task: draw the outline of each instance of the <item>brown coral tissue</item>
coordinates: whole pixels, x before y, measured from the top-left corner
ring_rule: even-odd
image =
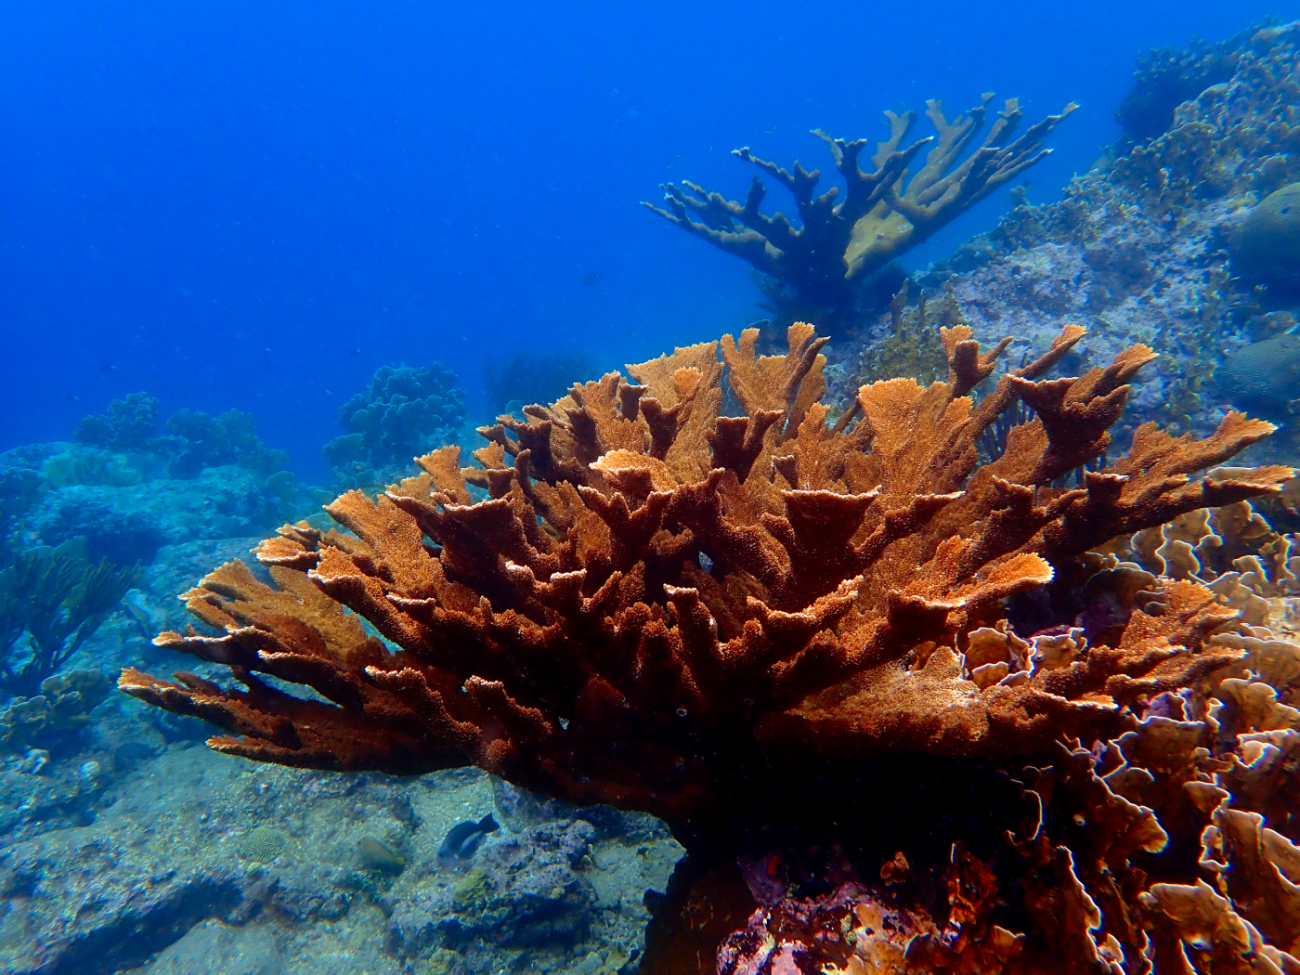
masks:
[[[1290,469],[1219,467],[1273,427],[1232,412],[1206,440],[1139,426],[1124,457],[1103,462],[1132,377],[1154,354],[1139,345],[1077,378],[1044,378],[1084,334],[1068,327],[1043,358],[992,379],[1007,342],[983,353],[964,325],[941,330],[950,375],[926,387],[906,378],[871,383],[838,415],[823,404],[823,340],[796,323],[784,355],[758,356],[756,331],[690,347],[574,388],[565,398],[482,430],[488,442],[465,468],[453,446],[418,459],[422,472],[374,498],[353,490],[326,508],[340,529],[287,526],[257,550],[273,585],[237,561],[217,569],[184,597],[207,631],[165,632],[155,642],[229,669],[234,688],[183,672],[174,684],[128,669],[120,685],[139,699],[219,725],[216,750],[289,766],[411,774],[471,764],[550,797],[646,811],[668,820],[689,851],[655,920],[643,972],[1300,973],[1300,820],[1294,771],[1300,763],[1300,647],[1238,614],[1247,574],[1158,576],[1140,564],[1164,525],[1280,490]]]

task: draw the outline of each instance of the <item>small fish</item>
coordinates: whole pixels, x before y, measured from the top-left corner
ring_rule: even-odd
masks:
[[[406,865],[405,859],[399,854],[383,843],[370,836],[361,838],[357,846],[357,853],[365,869],[372,870],[383,873],[401,873]]]
[[[120,604],[122,609],[135,624],[141,633],[145,635],[147,639],[152,639],[152,634],[158,628],[158,623],[148,608],[143,602],[143,598],[139,590],[130,590],[122,599]]]
[[[582,274],[580,278],[582,284],[589,286],[593,285],[600,281],[603,277],[603,272],[598,270],[591,270]]]
[[[468,860],[478,849],[487,835],[498,830],[499,826],[490,813],[478,821],[466,821],[458,824],[450,829],[439,850],[439,861],[449,862]]]

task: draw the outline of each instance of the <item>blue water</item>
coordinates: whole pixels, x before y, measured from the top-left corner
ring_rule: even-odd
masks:
[[[122,2],[48,1],[6,4],[0,39],[0,331],[0,446],[70,437],[78,418],[135,389],[159,395],[164,416],[179,408],[252,411],[268,444],[288,450],[297,472],[325,480],[319,446],[337,433],[336,410],[382,363],[446,361],[481,411],[483,363],[515,348],[585,351],[604,366],[639,360],[758,318],[746,266],[641,210],[661,182],[685,177],[736,195],[751,175],[727,150],[746,144],[768,158],[826,166],[814,126],[849,138],[883,134],[880,112],[942,97],[953,111],[969,107],[984,89],[1021,97],[1033,119],[1076,99],[1084,107],[1051,138],[1057,153],[1031,173],[1030,199],[1049,200],[1118,133],[1113,118],[1139,50],[1201,37],[1220,40],[1268,14],[1295,18],[1300,2],[1182,2],[828,4],[802,9],[779,3],[574,3]],[[908,259],[923,264],[992,223],[1007,200],[1004,190]]]

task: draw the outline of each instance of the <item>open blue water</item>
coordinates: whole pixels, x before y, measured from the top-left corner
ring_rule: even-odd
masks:
[[[336,409],[384,363],[446,361],[478,404],[484,362],[515,348],[583,350],[610,367],[737,327],[758,316],[746,267],[638,208],[665,181],[686,178],[738,195],[751,174],[728,150],[747,144],[768,158],[825,166],[823,147],[806,132],[819,126],[846,138],[883,135],[882,113],[939,97],[955,112],[987,90],[1020,97],[1031,120],[1076,99],[1083,107],[1051,140],[1056,155],[1030,173],[1030,199],[1049,200],[1118,133],[1112,118],[1140,50],[1224,38],[1269,14],[1293,19],[1300,3],[1273,1],[831,3],[799,8],[773,3],[560,4],[371,2],[43,2],[6,3],[0,46],[0,447],[69,437],[77,420],[131,390],[159,395],[164,417],[177,408],[252,411],[267,442],[290,452],[295,470],[324,479],[319,446],[337,433]],[[992,223],[1007,200],[1004,190],[908,260],[924,263]]]

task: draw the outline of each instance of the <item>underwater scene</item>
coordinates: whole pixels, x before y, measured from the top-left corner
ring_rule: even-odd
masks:
[[[1300,975],[1300,2],[850,5],[801,10],[764,3],[478,5],[47,0],[7,6],[0,46],[0,250],[0,975]]]

